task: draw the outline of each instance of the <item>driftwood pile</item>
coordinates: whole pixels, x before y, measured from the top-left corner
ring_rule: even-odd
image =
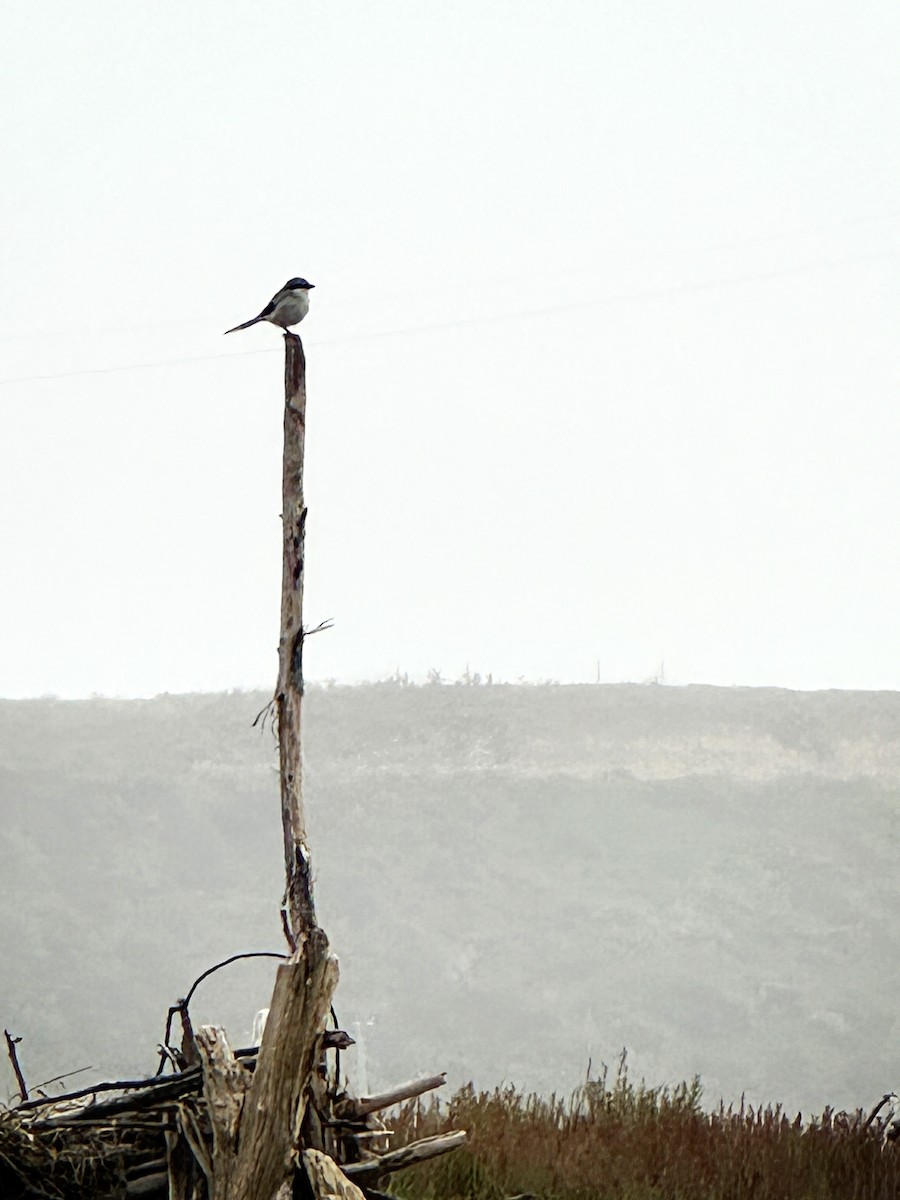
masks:
[[[168,1071],[146,1079],[98,1083],[61,1096],[27,1099],[0,1115],[0,1195],[5,1200],[35,1197],[45,1200],[275,1200],[296,1196],[353,1200],[387,1200],[381,1188],[388,1174],[456,1148],[466,1139],[463,1131],[425,1138],[391,1150],[390,1133],[376,1114],[441,1086],[446,1077],[437,1075],[406,1083],[378,1095],[354,1097],[341,1088],[341,1053],[353,1040],[340,1028],[325,1029],[338,970],[323,933],[315,928],[278,969],[272,1008],[260,1046],[232,1050],[221,1027],[192,1028],[185,1000],[172,1008],[161,1052]],[[168,1044],[173,1013],[181,1017],[181,1045]],[[10,1057],[22,1082],[10,1037]]]

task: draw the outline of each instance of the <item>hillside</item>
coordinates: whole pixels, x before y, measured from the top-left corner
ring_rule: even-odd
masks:
[[[659,1083],[701,1074],[709,1102],[741,1094],[808,1109],[869,1103],[900,1079],[896,870],[900,757],[900,694],[642,686],[399,686],[310,688],[306,713],[307,794],[321,918],[342,961],[338,1011],[346,1028],[362,1022],[372,1085],[447,1066],[452,1080],[564,1090],[627,1044],[633,1070]],[[22,1058],[31,1082],[91,1063],[94,1076],[149,1070],[167,1008],[211,962],[245,949],[279,949],[280,843],[274,741],[250,726],[266,695],[233,693],[121,701],[0,701],[1,866],[4,892],[0,1020],[23,1036]],[[271,968],[267,963],[237,965],[202,986],[196,1019],[222,1021],[237,1042],[247,1037],[254,1010],[267,1002]]]

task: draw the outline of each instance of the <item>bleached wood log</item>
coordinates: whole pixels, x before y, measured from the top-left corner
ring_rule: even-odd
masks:
[[[338,977],[338,965],[322,929],[314,928],[300,940],[296,954],[278,967],[269,1017],[251,1083],[244,1101],[239,1146],[232,1190],[225,1200],[273,1200],[281,1187],[292,1178],[299,1151],[299,1135],[306,1108],[307,1087],[315,1065],[318,1043]]]
[[[348,1098],[337,1111],[339,1116],[363,1116],[415,1097],[441,1086],[446,1082],[446,1072],[428,1077],[403,1083],[383,1093],[355,1098]]]
[[[226,1200],[233,1195],[232,1181],[236,1168],[236,1153],[244,1103],[250,1080],[248,1072],[235,1058],[222,1029],[217,1026],[203,1026],[196,1032],[196,1042],[203,1074],[203,1091],[212,1132],[212,1178],[214,1183],[212,1200]]]
[[[326,1154],[315,1149],[309,1149],[303,1152],[303,1162],[314,1196],[319,1200],[365,1200],[363,1193],[359,1187],[350,1180],[334,1160]]]
[[[352,1180],[361,1184],[380,1175],[398,1170],[443,1154],[458,1148],[466,1141],[466,1131],[459,1130],[426,1138],[380,1156],[376,1159],[345,1165],[342,1170]]]

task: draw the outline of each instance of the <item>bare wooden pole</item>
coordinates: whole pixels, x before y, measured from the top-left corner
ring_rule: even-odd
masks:
[[[286,882],[284,902],[286,932],[293,946],[316,925],[309,852],[302,792],[301,713],[303,690],[303,599],[306,509],[303,488],[306,400],[305,357],[301,340],[295,335],[285,332],[285,390],[282,517],[283,531],[283,563],[278,685],[276,691]]]
[[[221,1028],[204,1025],[196,1036],[211,1140],[198,1125],[189,1107],[179,1107],[178,1130],[206,1179],[209,1200],[289,1200],[297,1191],[296,1172],[305,1165],[308,1185],[318,1200],[363,1200],[362,1193],[348,1178],[324,1151],[338,1144],[328,1129],[333,1104],[322,1069],[325,1021],[338,978],[338,963],[316,921],[302,790],[301,721],[303,690],[303,601],[306,508],[303,488],[306,398],[305,358],[300,338],[285,332],[285,388],[282,508],[283,562],[278,682],[274,699],[278,725],[282,815],[286,879],[282,922],[293,953],[278,969],[269,1014],[252,1076],[230,1047]],[[354,1164],[362,1182],[454,1148],[465,1138],[464,1132],[424,1140],[379,1158],[375,1166]],[[444,1075],[413,1082],[347,1107],[348,1116],[357,1123],[375,1110],[441,1085]],[[169,1147],[170,1200],[188,1200],[191,1183]]]
[[[301,1133],[310,1085],[321,1051],[322,1033],[338,976],[337,960],[330,954],[326,936],[316,923],[302,791],[301,723],[303,689],[303,598],[306,507],[303,488],[306,402],[305,358],[300,337],[285,332],[285,392],[282,497],[283,561],[278,681],[274,697],[278,726],[282,817],[286,874],[283,922],[294,953],[279,967],[267,1022],[252,1078],[235,1056],[221,1028],[203,1027],[196,1036],[213,1144],[211,1155],[200,1145],[191,1147],[207,1177],[211,1200],[284,1200],[291,1195],[291,1181],[301,1153]],[[182,1122],[182,1133],[190,1143],[192,1130]]]

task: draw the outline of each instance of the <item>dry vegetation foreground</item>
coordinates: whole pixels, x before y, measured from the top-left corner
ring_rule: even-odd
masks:
[[[396,1178],[391,1189],[404,1200],[715,1200],[895,1200],[900,1194],[900,1142],[884,1140],[877,1120],[867,1129],[861,1113],[855,1119],[830,1113],[805,1124],[788,1118],[779,1107],[702,1110],[698,1082],[666,1090],[631,1085],[622,1059],[613,1082],[604,1074],[577,1090],[568,1100],[525,1095],[511,1088],[478,1094],[470,1087],[457,1092],[448,1108],[407,1105],[390,1124],[401,1141],[455,1127],[469,1130],[468,1145],[448,1157],[415,1167]]]
[[[702,1109],[698,1080],[671,1088],[652,1088],[629,1081],[623,1052],[612,1080],[605,1069],[565,1099],[524,1094],[511,1087],[479,1093],[470,1085],[459,1090],[449,1103],[413,1101],[388,1114],[383,1150],[456,1129],[467,1129],[468,1140],[460,1150],[376,1181],[390,1192],[366,1189],[366,1200],[896,1200],[900,1195],[900,1140],[885,1113],[825,1114],[811,1121],[792,1120],[779,1107]],[[4,1200],[139,1200],[153,1177],[128,1170],[128,1141],[140,1136],[138,1125],[116,1127],[114,1122],[88,1122],[73,1140],[71,1127],[48,1130],[36,1138],[13,1112],[0,1113],[0,1197]]]

